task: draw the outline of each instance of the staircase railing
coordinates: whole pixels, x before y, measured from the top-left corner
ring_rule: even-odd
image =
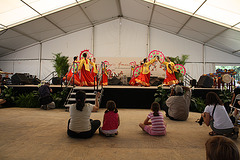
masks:
[[[191,82],[190,81],[194,79],[187,73],[184,75],[184,85],[186,86],[190,86],[191,84]]]

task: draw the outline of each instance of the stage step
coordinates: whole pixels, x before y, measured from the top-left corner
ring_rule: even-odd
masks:
[[[74,87],[70,92],[64,106],[65,106],[65,107],[68,112],[69,107],[73,104],[76,103],[76,97],[75,99],[77,91],[81,90],[85,92],[86,94],[86,101],[84,102],[88,103],[95,104],[95,95],[97,94],[93,93],[96,91],[94,91],[94,87]],[[102,90],[98,90],[98,92],[102,92]],[[99,101],[100,101],[102,96],[100,96]]]
[[[95,98],[86,98],[86,102],[93,102],[94,101],[95,103]],[[76,102],[76,99],[74,98],[70,98],[67,100],[74,102]]]
[[[88,96],[90,95],[95,96],[95,93],[86,93],[87,97]],[[72,92],[71,95],[76,95],[76,92]]]

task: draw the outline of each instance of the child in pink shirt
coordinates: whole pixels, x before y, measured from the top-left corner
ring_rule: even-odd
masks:
[[[120,121],[117,108],[116,109],[116,105],[114,101],[110,100],[108,100],[106,106],[107,110],[105,112],[103,122],[103,126],[99,128],[99,133],[101,134],[109,137],[110,136],[114,136],[118,134],[118,126],[120,125]]]
[[[142,129],[142,130],[147,132],[148,134],[153,135],[165,135],[166,133],[166,122],[165,124],[164,119],[162,113],[158,110],[160,110],[160,106],[159,103],[155,102],[153,102],[151,106],[151,110],[154,112],[150,112],[144,122],[145,123],[140,123],[139,125]],[[151,120],[150,122],[148,121]]]

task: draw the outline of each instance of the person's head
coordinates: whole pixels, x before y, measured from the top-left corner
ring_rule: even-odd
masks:
[[[206,96],[206,105],[215,105],[216,104],[223,105],[223,103],[219,97],[215,92],[208,92]]]
[[[153,102],[151,105],[151,109],[153,112],[154,117],[155,116],[159,116],[159,113],[158,113],[160,109],[160,104],[157,102]]]
[[[106,106],[107,109],[105,113],[109,112],[110,111],[114,111],[116,114],[118,111],[116,107],[116,103],[112,100],[108,100],[110,101],[107,101]]]
[[[180,85],[176,85],[174,88],[174,92],[176,96],[182,96],[183,94],[183,89]]]
[[[166,57],[167,61],[170,62],[171,62],[171,58],[170,57]]]
[[[50,86],[50,83],[48,81],[43,84]]]
[[[207,140],[205,144],[206,152],[206,160],[239,160],[239,153],[238,148],[234,142],[230,139],[226,137],[220,136],[213,136]]]
[[[145,64],[147,62],[147,58],[144,58],[143,61]]]
[[[93,60],[94,64],[96,62],[96,58],[94,56]]]
[[[78,57],[79,56],[75,56],[73,59],[75,60],[73,61],[77,61]]]
[[[86,93],[85,92],[80,90],[80,92],[79,90],[76,94],[76,109],[82,111],[84,106],[85,106]]]
[[[87,54],[85,53],[83,53],[83,57],[86,58],[87,56]]]

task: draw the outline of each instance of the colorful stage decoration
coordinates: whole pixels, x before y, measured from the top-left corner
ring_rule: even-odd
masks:
[[[132,69],[133,68],[136,66],[136,61],[131,62],[129,63]]]
[[[107,61],[105,61],[103,62],[105,66],[109,66],[111,64]]]
[[[237,72],[233,69],[228,69],[230,70],[224,69],[217,69],[216,72],[218,74],[228,74],[232,75],[232,76],[237,74]]]
[[[165,60],[165,57],[163,53],[161,51],[157,50],[154,50],[150,52],[148,56],[148,59],[149,61],[153,59],[155,57],[153,56],[158,56],[159,58],[159,60],[162,64]]]
[[[112,70],[111,69],[107,69],[107,71],[108,75],[112,75]]]
[[[183,76],[184,75],[186,74],[186,70],[185,67],[181,64],[177,64],[174,66],[176,70],[179,70],[179,74],[180,72]]]
[[[76,73],[78,72],[78,67],[80,64],[80,62],[77,62],[75,61],[72,66],[71,68],[72,74],[73,72]]]
[[[135,68],[133,72],[133,76],[135,77],[139,77],[138,76],[140,73],[142,66],[139,66]]]
[[[89,59],[93,59],[94,55],[93,57],[93,53],[92,55],[89,50],[84,50],[80,52],[80,59],[79,57],[80,60],[83,59],[83,53],[86,53],[87,55],[88,60]]]

